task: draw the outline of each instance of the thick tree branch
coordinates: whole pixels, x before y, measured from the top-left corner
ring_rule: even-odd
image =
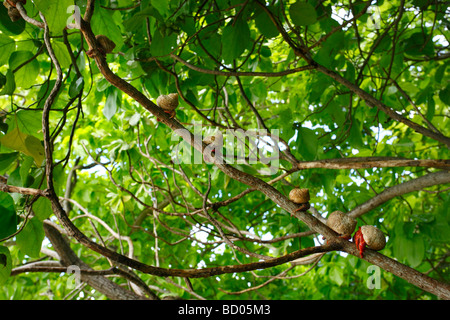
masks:
[[[400,195],[411,192],[420,190],[424,188],[440,184],[450,183],[450,172],[446,171],[441,171],[439,172],[431,173],[416,179],[411,180],[406,182],[386,189],[381,193],[372,198],[366,202],[358,206],[349,212],[348,215],[355,218],[360,216],[375,208],[393,198]]]
[[[145,298],[125,289],[108,279],[104,277],[104,273],[100,274],[97,273],[80,259],[71,248],[67,240],[61,235],[57,229],[50,224],[44,223],[44,230],[54,249],[60,257],[60,262],[65,268],[64,272],[67,272],[67,267],[72,266],[78,266],[81,270],[85,270],[88,272],[80,272],[80,280],[85,282],[93,288],[106,295],[108,298],[116,300],[141,300]],[[158,299],[154,294],[149,297],[152,299]],[[106,274],[110,274],[109,270]]]
[[[420,272],[397,261],[372,250],[368,249],[364,252],[364,257],[363,259],[395,275],[404,279],[410,283],[426,291],[434,294],[441,299],[450,300],[450,285],[443,283],[431,278]],[[349,242],[342,243],[343,249],[341,250],[360,258],[359,252],[353,244]]]
[[[343,85],[366,102],[368,106],[375,107],[393,119],[404,124],[415,131],[423,135],[445,144],[446,146],[450,148],[450,138],[426,128],[408,119],[383,103],[353,83],[343,77],[334,71],[327,68],[319,64],[312,59],[308,51],[303,46],[299,46],[293,42],[293,41],[281,24],[272,13],[264,4],[257,0],[255,2],[266,12],[276,27],[280,32],[286,42],[291,48],[297,56],[301,56],[306,62],[320,72],[328,76],[339,83]]]
[[[43,190],[31,188],[20,187],[8,185],[0,182],[0,191],[2,191],[8,193],[17,193],[26,195],[39,196],[44,196],[45,194]]]
[[[202,73],[221,76],[233,76],[242,77],[246,76],[259,77],[279,77],[300,72],[314,69],[314,66],[309,65],[277,72],[241,72],[229,71],[211,70],[196,66],[184,60],[175,54],[169,55],[175,60],[182,63],[182,64],[195,71]]]
[[[433,139],[444,144],[450,149],[450,138],[426,128],[408,119],[391,108],[387,106],[382,102],[371,95],[346,79],[337,73],[321,65],[317,65],[316,69],[326,75],[343,85],[362,99],[371,107],[375,107],[386,114],[391,118],[407,126],[417,132],[423,135]]]
[[[427,159],[406,159],[387,157],[350,157],[352,158],[332,159],[328,159],[312,161],[303,161],[296,164],[298,170],[318,168],[331,169],[350,169],[373,168],[406,167],[426,167],[433,168],[450,169],[450,160],[440,159],[435,160]]]

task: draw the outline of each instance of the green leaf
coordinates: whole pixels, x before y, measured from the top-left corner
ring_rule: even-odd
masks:
[[[11,54],[15,50],[16,46],[14,39],[11,38],[2,34],[0,34],[0,49],[2,53],[0,56],[0,66],[2,66],[8,62],[8,59]]]
[[[314,131],[308,128],[301,128],[298,130],[297,145],[300,154],[302,155],[304,159],[309,161],[315,159],[317,155],[318,151],[318,139]]]
[[[11,273],[12,267],[11,255],[8,248],[3,246],[0,246],[0,286],[2,286],[5,284]]]
[[[1,73],[0,74],[0,89],[3,88],[3,87],[6,83],[7,79],[6,81],[6,76]]]
[[[186,32],[188,36],[191,36],[196,32],[195,23],[194,19],[191,17],[185,17],[183,22],[180,26],[181,29]]]
[[[14,201],[12,197],[8,193],[0,192],[0,239],[5,238],[16,232],[17,226],[17,216],[16,211],[14,205]]]
[[[320,64],[330,68],[333,67],[336,62],[335,57],[344,46],[346,42],[345,40],[345,36],[344,32],[337,32],[332,35],[324,42],[322,46],[314,57],[315,61],[316,61]],[[351,71],[352,65],[349,61],[347,65],[350,71],[354,73],[354,71]],[[347,78],[353,74],[347,71],[344,76]]]
[[[30,87],[36,83],[36,79],[39,75],[40,65],[38,61],[33,57],[33,53],[30,51],[16,51],[11,54],[9,61],[10,67],[13,71],[14,69],[19,68],[14,74],[15,79],[17,88],[18,87],[26,88]]]
[[[447,86],[447,87],[439,92],[439,97],[441,101],[445,103],[445,104],[450,106],[450,85]]]
[[[229,63],[240,56],[244,51],[247,47],[250,42],[250,30],[247,23],[242,19],[237,19],[230,23],[224,28],[222,38],[222,47],[224,48],[223,52],[222,57],[225,62]]]
[[[36,0],[33,1],[38,8],[40,12],[42,12],[46,20],[49,27],[50,32],[54,35],[62,34],[63,29],[67,26],[69,20],[71,21],[72,12],[67,10],[74,4],[72,0],[61,0],[57,1],[49,0]]]
[[[54,80],[49,80],[51,81],[46,81],[46,82],[42,84],[37,95],[37,107],[39,108],[43,108],[46,100],[48,97],[56,81]],[[56,103],[60,93],[58,93],[57,97],[55,100],[55,105]]]
[[[436,104],[434,100],[433,96],[432,94],[428,96],[427,103],[427,107],[426,118],[430,121],[432,120],[435,114],[436,108]]]
[[[52,213],[52,209],[50,201],[47,198],[41,197],[33,203],[33,210],[36,218],[42,221],[48,218]]]
[[[305,26],[313,24],[317,21],[317,14],[315,9],[313,5],[309,3],[302,1],[298,1],[291,5],[289,9],[289,13],[292,21],[296,26]]]
[[[9,126],[10,130],[14,129],[17,125],[20,131],[26,134],[32,135],[37,138],[42,138],[42,112],[38,110],[39,111],[31,110],[20,110],[12,117],[10,121],[8,121]]]
[[[148,7],[137,13],[129,19],[125,21],[124,22],[123,24],[126,30],[131,31],[135,31],[140,29],[140,27],[145,26],[146,22],[146,18],[151,17],[152,17],[159,21],[164,21],[164,19],[161,15],[157,9],[152,6],[148,6]]]
[[[362,134],[359,121],[354,118],[353,119],[352,124],[349,135],[348,140],[351,146],[352,147],[357,149],[364,148],[364,144],[362,138]]]
[[[9,132],[4,136],[0,138],[0,142],[5,146],[11,149],[19,151],[23,153],[32,157],[35,161],[36,165],[40,166],[44,160],[45,152],[40,140],[33,136],[21,132],[18,128],[14,128],[11,132]]]
[[[0,174],[4,174],[4,171],[2,170],[7,170],[10,165],[16,160],[19,153],[17,152],[14,152],[10,153],[4,153],[0,154]]]
[[[21,185],[24,187],[29,187],[33,183],[34,179],[29,173],[31,167],[33,163],[33,158],[29,156],[25,156],[23,160],[19,169],[21,180]]]
[[[331,280],[335,282],[338,286],[341,286],[343,284],[344,280],[343,270],[340,268],[336,266],[331,268],[329,275]]]
[[[91,21],[92,29],[96,35],[101,34],[105,35],[116,44],[116,48],[121,48],[123,44],[123,39],[121,34],[121,30],[120,30],[116,21],[116,15],[109,10],[105,9],[100,6],[98,0],[95,4],[95,13]]]
[[[112,90],[112,92],[108,94],[103,111],[104,116],[109,120],[113,117],[117,110],[117,92],[116,90]]]
[[[412,268],[416,267],[421,264],[425,255],[425,247],[423,237],[422,237],[418,235],[414,235],[412,239],[408,241],[408,245],[406,253],[406,258]]]
[[[447,65],[445,63],[438,68],[437,69],[435,73],[435,80],[437,83],[441,83],[444,76]]]
[[[42,222],[35,218],[31,218],[33,219],[28,220],[25,226],[16,236],[16,240],[18,248],[25,254],[31,257],[36,258],[38,257],[41,249],[41,245],[45,235]]]
[[[70,66],[72,62],[66,46],[62,41],[57,41],[59,40],[52,39],[51,44],[57,59],[59,61],[61,68],[66,68]]]
[[[413,33],[410,37],[403,41],[403,47],[406,54],[413,56],[420,56],[425,55],[430,57],[434,55],[434,48],[433,41],[429,41],[429,35],[425,34],[421,31],[419,32]]]
[[[151,0],[151,6],[152,6],[157,9],[159,13],[163,16],[165,16],[169,10],[169,2],[166,0]]]
[[[446,201],[441,207],[441,209],[436,216],[435,221],[429,225],[431,235],[435,241],[440,241],[446,243],[450,242],[450,226],[449,222],[446,217],[448,208],[450,204],[450,201]]]
[[[336,178],[334,174],[322,174],[324,175],[320,175],[321,180],[325,191],[330,197],[334,194],[333,193],[334,187],[336,183]]]
[[[279,32],[275,25],[271,22],[268,16],[261,8],[257,7],[254,17],[255,24],[259,31],[267,38],[272,38],[278,36]]]
[[[83,90],[84,84],[84,79],[83,77],[79,77],[71,82],[69,89],[69,97],[72,98],[76,96]]]
[[[407,254],[409,242],[403,234],[396,234],[394,241],[393,247],[394,251],[394,255],[397,259],[401,260],[405,259]]]
[[[177,37],[175,33],[169,36],[163,36],[159,30],[156,30],[156,31],[153,36],[152,42],[150,46],[150,53],[154,56],[160,57],[163,56],[170,54],[173,49],[176,45],[176,41]]]
[[[10,69],[9,68],[6,74],[6,83],[3,87],[1,93],[0,91],[0,96],[3,95],[12,95],[14,92],[16,88],[15,78],[14,75]]]
[[[129,120],[129,124],[132,126],[136,126],[139,122],[141,117],[141,114],[139,113],[135,113]]]

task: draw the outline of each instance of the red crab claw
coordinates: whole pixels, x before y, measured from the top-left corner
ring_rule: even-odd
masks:
[[[165,113],[169,114],[171,119],[175,117],[176,113],[175,111],[163,110]],[[157,122],[160,122],[161,121],[158,117],[157,120]]]
[[[366,246],[366,243],[363,237],[361,230],[361,228],[359,228],[355,234],[353,238],[354,243],[355,241],[356,246],[360,253],[361,258],[363,258],[364,251]]]
[[[310,208],[310,204],[311,203],[308,202],[300,204],[300,206],[294,211],[296,212],[300,211],[304,212],[308,210]],[[293,216],[293,214],[290,215]]]

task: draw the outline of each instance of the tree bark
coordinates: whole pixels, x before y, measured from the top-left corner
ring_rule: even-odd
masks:
[[[83,270],[94,270],[80,259],[70,247],[68,240],[53,226],[47,223],[43,223],[44,230],[47,237],[51,242],[53,247],[59,256],[61,265],[65,267],[76,266]],[[80,273],[80,280],[86,283],[112,300],[147,300],[147,299],[121,287],[107,278],[101,275],[96,275]]]
[[[370,249],[366,249],[363,259],[397,276],[422,289],[435,295],[441,299],[450,300],[450,284],[440,282],[423,274],[416,270],[397,261]],[[344,251],[357,257],[361,257],[354,244],[350,242],[347,242],[343,244],[343,251]]]
[[[382,192],[364,203],[358,206],[349,212],[348,215],[354,218],[358,217],[375,208],[393,198],[400,195],[418,190],[435,185],[441,184],[450,183],[450,172],[446,171],[441,171],[439,172],[431,173],[416,179],[411,180],[406,182],[386,189]]]

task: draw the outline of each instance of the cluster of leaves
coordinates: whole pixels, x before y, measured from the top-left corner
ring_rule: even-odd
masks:
[[[116,50],[106,58],[114,72],[155,101],[159,95],[178,91],[181,96],[175,119],[205,136],[228,129],[278,129],[281,155],[278,171],[269,176],[259,174],[266,166],[263,162],[233,164],[238,168],[268,181],[293,168],[289,155],[300,161],[371,156],[422,159],[446,159],[449,149],[393,120],[356,95],[349,87],[316,70],[294,71],[308,64],[294,52],[273,20],[285,28],[288,36],[306,47],[312,60],[344,78],[409,119],[428,128],[429,124],[448,136],[448,112],[450,89],[447,64],[449,39],[445,33],[450,23],[446,4],[427,0],[395,1],[264,1],[223,0],[207,1],[157,0],[96,0],[91,25],[95,34],[104,34],[116,43]],[[212,202],[224,201],[248,189],[207,162],[193,163],[195,152],[184,154],[180,165],[175,134],[106,80],[85,52],[89,49],[78,29],[63,29],[76,21],[71,12],[85,11],[87,1],[56,1],[36,0],[25,5],[28,15],[39,21],[39,10],[46,17],[52,37],[51,44],[63,71],[64,84],[50,112],[55,184],[57,195],[74,200],[66,205],[75,225],[87,235],[126,255],[132,250],[135,258],[147,264],[182,269],[248,263],[256,259],[247,253],[276,256],[323,242],[316,235],[264,242],[307,230],[306,226],[257,191],[210,212],[240,251],[224,244],[224,237],[204,214],[189,215],[202,208],[206,192]],[[44,47],[43,30],[24,21],[10,22],[5,8],[0,5],[0,102],[0,175],[8,177],[8,185],[45,190],[47,186],[43,166],[42,108],[55,82],[55,72]],[[306,274],[276,280],[257,290],[235,296],[226,294],[255,286],[286,270],[286,265],[254,272],[193,280],[194,291],[206,298],[339,299],[363,299],[434,298],[384,271],[381,288],[372,290],[366,286],[368,264],[356,257],[329,253],[315,267],[298,265],[287,275]],[[435,187],[429,190],[408,194],[385,203],[359,219],[359,224],[378,225],[390,239],[383,253],[441,280],[448,279],[448,271],[442,261],[448,254],[450,197]],[[25,195],[0,193],[0,239],[7,239],[0,248],[0,298],[36,298],[50,294],[61,300],[68,294],[65,277],[51,273],[8,276],[13,267],[47,257],[41,251],[41,245],[52,247],[44,241],[43,220],[55,220],[48,200]],[[293,186],[309,187],[312,205],[324,215],[335,210],[348,211],[389,187],[429,172],[423,168],[317,169],[296,171],[272,185],[286,195]],[[154,276],[138,274],[147,284],[158,288],[162,294],[172,294],[191,299],[181,279],[175,284]],[[95,269],[108,269],[110,263],[76,243],[72,243],[75,253]],[[87,217],[85,210],[122,235],[130,236],[133,246],[114,237],[100,222]],[[102,293],[85,291],[84,295],[103,299]],[[250,242],[245,233],[260,239]],[[251,156],[248,147],[241,156]]]

